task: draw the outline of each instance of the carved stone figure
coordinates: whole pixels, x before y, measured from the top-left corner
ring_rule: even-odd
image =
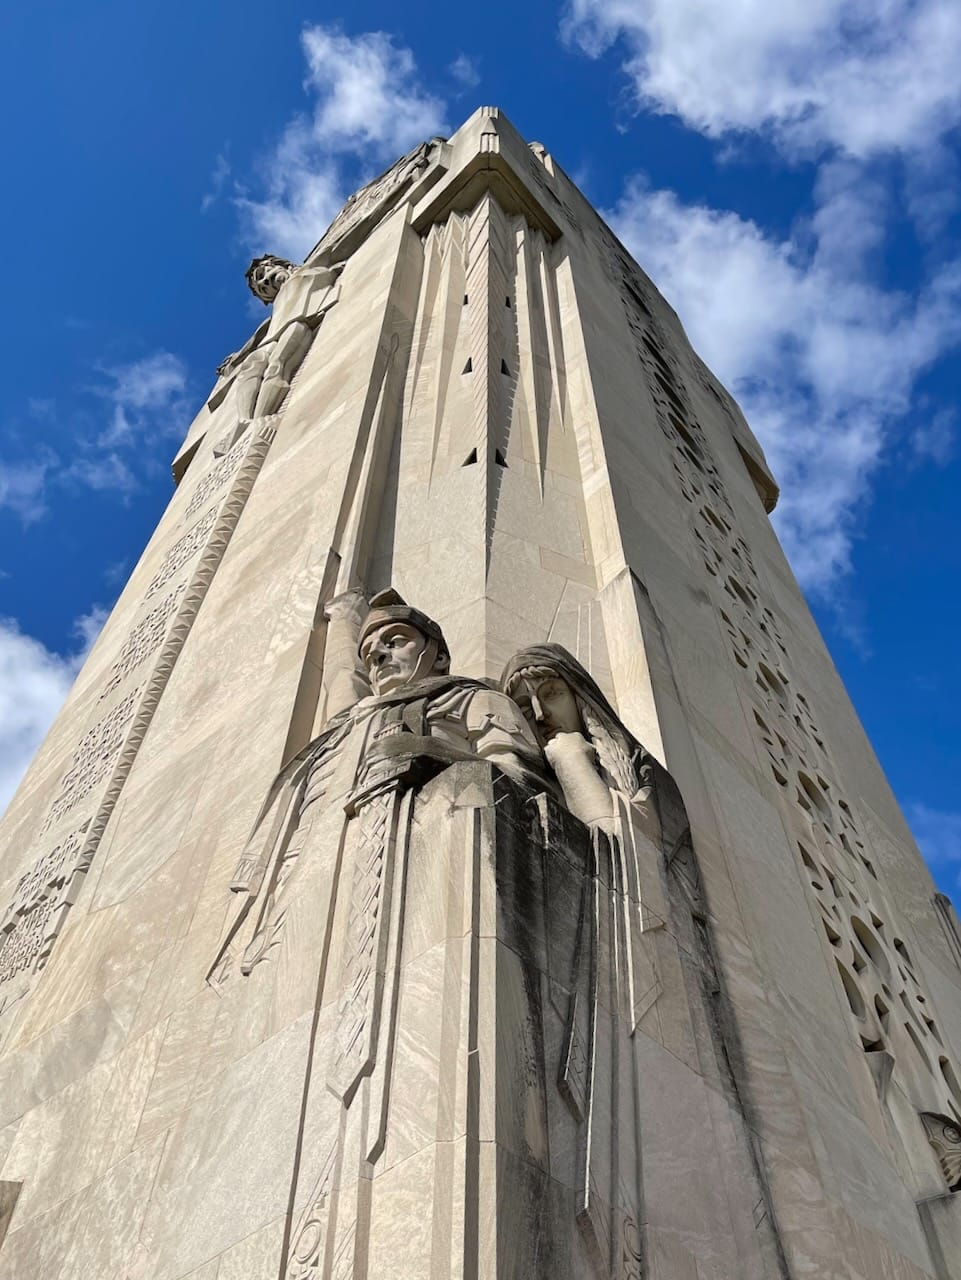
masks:
[[[445,139],[439,136],[422,143],[397,161],[387,170],[350,197],[323,236],[308,256],[308,261],[320,257],[329,261],[332,256],[342,257],[349,253],[351,241],[359,233],[363,233],[388,212],[420,177],[432,162]]]
[[[659,996],[660,985],[652,951],[645,936],[664,924],[659,869],[662,839],[677,840],[677,827],[686,828],[681,804],[664,803],[664,833],[657,800],[673,801],[677,791],[668,774],[629,733],[588,671],[559,644],[542,644],[520,651],[507,665],[500,684],[528,717],[555,773],[568,809],[593,830],[593,873],[585,883],[578,944],[573,959],[567,1034],[558,1073],[560,1087],[580,1124],[578,1219],[601,1277],[614,1274],[618,1235],[626,1229],[611,1221],[611,1212],[632,1230],[640,1211],[640,1189],[636,1175],[637,1152],[628,1148],[638,1126],[631,1112],[633,1092],[618,1076],[634,1059],[628,1046],[636,1025]]]
[[[953,1192],[961,1190],[961,1125],[950,1117],[938,1113],[922,1112],[920,1117],[930,1144],[938,1158],[948,1189]]]
[[[277,777],[241,859],[231,888],[240,897],[218,958],[219,970],[244,938],[242,969],[248,973],[274,942],[284,914],[279,903],[292,865],[299,859],[319,809],[338,803],[354,818],[374,799],[412,789],[455,760],[487,758],[517,779],[543,787],[543,767],[537,740],[518,707],[510,698],[479,681],[449,674],[450,656],[441,629],[431,618],[406,603],[390,588],[373,597],[360,633],[359,654],[372,692],[331,717],[316,738]],[[248,936],[253,905],[259,905],[253,937]]]
[[[589,672],[562,645],[547,643],[522,650],[513,657],[502,675],[501,688],[514,699],[531,723],[562,788],[568,808],[583,821],[612,831],[618,813],[623,815],[628,804],[634,817],[650,831],[660,829],[669,849],[686,830],[686,820],[675,783],[656,759],[630,734]]]
[[[302,957],[311,955],[316,970],[307,987],[316,994],[327,1052],[308,1066],[304,1089],[304,1108],[323,1108],[338,1099],[341,1119],[316,1122],[330,1134],[324,1158],[294,1175],[291,1206],[299,1206],[284,1275],[292,1279],[313,1275],[326,1246],[328,1202],[338,1199],[336,1248],[349,1257],[364,1209],[363,1197],[353,1191],[353,1165],[344,1170],[345,1151],[379,1152],[387,1113],[370,1094],[383,1087],[383,1038],[389,1035],[395,984],[390,978],[392,949],[398,945],[390,924],[403,891],[413,793],[420,785],[453,762],[486,758],[517,779],[535,781],[543,790],[541,752],[524,718],[512,700],[478,681],[449,674],[450,655],[441,628],[391,589],[374,597],[360,629],[359,652],[372,692],[330,718],[319,735],[277,778],[245,850],[232,888],[238,897],[209,979],[216,988],[238,984],[238,971],[255,984],[293,965],[302,976]],[[358,1092],[367,1100],[353,1105]]]
[[[336,300],[335,283],[340,269],[327,267],[299,267],[287,260],[268,254],[252,261],[246,273],[249,289],[266,305],[273,305],[272,315],[239,351],[228,356],[217,369],[223,380],[207,403],[212,411],[224,400],[231,388],[235,388],[238,419],[242,422],[277,412],[286,396],[294,375],[301,364],[326,311]]]

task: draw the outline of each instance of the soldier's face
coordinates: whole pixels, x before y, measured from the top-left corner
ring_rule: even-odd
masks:
[[[415,628],[405,623],[392,623],[384,626],[375,631],[365,640],[361,655],[367,669],[372,689],[375,694],[389,693],[411,682],[419,676],[419,667],[428,645],[428,639]]]
[[[258,267],[251,277],[251,288],[258,298],[267,303],[272,302],[277,296],[280,290],[290,276],[290,269],[284,265],[267,263]]]

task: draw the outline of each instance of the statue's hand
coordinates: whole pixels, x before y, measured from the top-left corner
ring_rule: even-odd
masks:
[[[609,828],[614,812],[612,793],[598,771],[596,752],[593,745],[581,732],[557,732],[545,745],[545,755],[558,777],[567,806],[573,814],[587,824]]]
[[[544,753],[551,766],[557,771],[558,765],[577,760],[585,761],[593,765],[597,754],[593,746],[581,732],[558,732],[548,740],[544,748]]]

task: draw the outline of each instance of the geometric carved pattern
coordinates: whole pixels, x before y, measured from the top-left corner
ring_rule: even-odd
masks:
[[[200,481],[190,498],[184,516],[189,519],[199,510],[210,497],[224,486],[239,465],[246,449],[246,442],[241,440],[233,446],[227,454],[215,465],[207,473]]]
[[[640,1232],[636,1223],[630,1218],[625,1218],[621,1229],[621,1250],[620,1269],[617,1273],[618,1280],[642,1280],[642,1256]]]
[[[277,417],[272,416],[257,420],[257,431],[252,439],[237,478],[220,506],[208,515],[184,537],[189,538],[201,525],[208,526],[210,534],[202,554],[189,579],[172,627],[163,642],[158,660],[149,675],[142,700],[137,708],[110,783],[92,820],[89,836],[90,848],[96,848],[119,796],[142,741],[210,584],[219,565],[276,433]]]
[[[87,824],[66,836],[53,850],[41,857],[17,884],[12,900],[0,922],[0,1012],[23,993],[24,981],[43,968],[89,865],[89,856],[80,859]],[[14,981],[21,979],[14,989]]]
[[[128,694],[85,734],[75,749],[70,768],[61,781],[59,792],[51,806],[43,830],[56,823],[105,779],[121,748],[125,730],[133,715],[142,687],[138,687]]]
[[[945,1181],[951,1191],[961,1190],[961,1129],[950,1117],[934,1113],[922,1112],[920,1117],[930,1144],[938,1158]]]
[[[170,565],[177,558],[176,571],[188,560],[209,532],[203,553],[183,591],[183,597],[172,628],[163,638],[159,657],[144,685],[133,690],[83,737],[44,824],[44,832],[109,776],[108,784],[86,825],[84,869],[91,863],[155,711],[213,577],[221,561],[276,432],[276,415],[257,420],[257,429],[250,442],[238,477],[224,501],[177,543],[163,564]],[[51,924],[59,929],[58,917],[51,911]],[[160,586],[159,573],[148,594]],[[72,891],[59,905],[70,905]],[[48,910],[42,903],[35,910]]]
[[[920,1070],[926,1091],[934,1086],[943,1112],[961,1120],[961,1085],[947,1054],[928,999],[892,911],[883,905],[881,886],[851,808],[832,779],[829,755],[809,702],[789,673],[793,664],[774,610],[762,600],[762,590],[748,544],[737,532],[733,510],[703,434],[693,413],[678,364],[658,336],[656,321],[637,289],[634,271],[620,262],[622,298],[662,432],[672,445],[672,462],[682,495],[689,504],[694,542],[717,593],[718,614],[738,671],[752,699],[755,726],[772,775],[781,794],[788,825],[792,831],[835,959],[839,980],[865,1053],[887,1052],[909,1076]]]
[[[215,508],[206,514],[176,542],[167,554],[149,585],[145,594],[145,599],[149,599],[156,591],[165,585],[197,553],[216,522],[219,511]]]
[[[920,1067],[928,1081],[934,1080],[942,1108],[961,1122],[961,1087],[937,1026],[929,1000],[919,981],[918,971],[906,944],[893,930],[880,899],[879,888],[860,859],[847,853],[843,844],[821,840],[819,849],[799,842],[801,856],[820,910],[822,925],[835,954],[837,971],[865,1053],[888,1051],[908,1072]]]
[[[341,989],[331,1065],[331,1083],[342,1097],[349,1094],[369,1055],[368,1034],[375,1011],[375,963],[382,903],[383,876],[395,796],[392,791],[373,798],[361,807],[356,818],[357,842],[348,911],[341,975]]]
[[[116,688],[130,672],[138,666],[159,647],[166,633],[168,623],[186,587],[186,583],[181,583],[146,614],[130,632],[100,694],[101,700]]]
[[[673,447],[675,469],[696,477],[698,491],[703,495],[702,527],[706,540],[716,541],[718,535],[733,535],[733,511],[702,430],[691,407],[681,374],[673,354],[661,339],[654,319],[649,312],[645,318],[636,310],[628,310],[628,321],[634,337],[636,352],[645,371],[648,388],[654,402],[657,424]],[[738,538],[736,546],[753,573],[747,543]]]
[[[301,1219],[291,1245],[285,1280],[315,1280],[324,1264],[324,1259],[331,1190],[339,1144],[335,1141],[328,1152],[310,1202]]]
[[[530,143],[529,152],[528,173],[538,187],[540,191],[551,203],[563,211],[566,218],[572,229],[577,233],[581,234],[581,225],[571,205],[556,193],[547,180],[545,160],[546,152]]]

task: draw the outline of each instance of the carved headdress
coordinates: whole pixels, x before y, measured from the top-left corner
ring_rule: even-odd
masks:
[[[447,644],[439,624],[423,612],[407,604],[395,589],[387,588],[371,597],[369,610],[361,627],[358,643],[358,650],[371,632],[391,622],[403,622],[417,629],[428,639],[436,642],[439,656],[450,657]]]

